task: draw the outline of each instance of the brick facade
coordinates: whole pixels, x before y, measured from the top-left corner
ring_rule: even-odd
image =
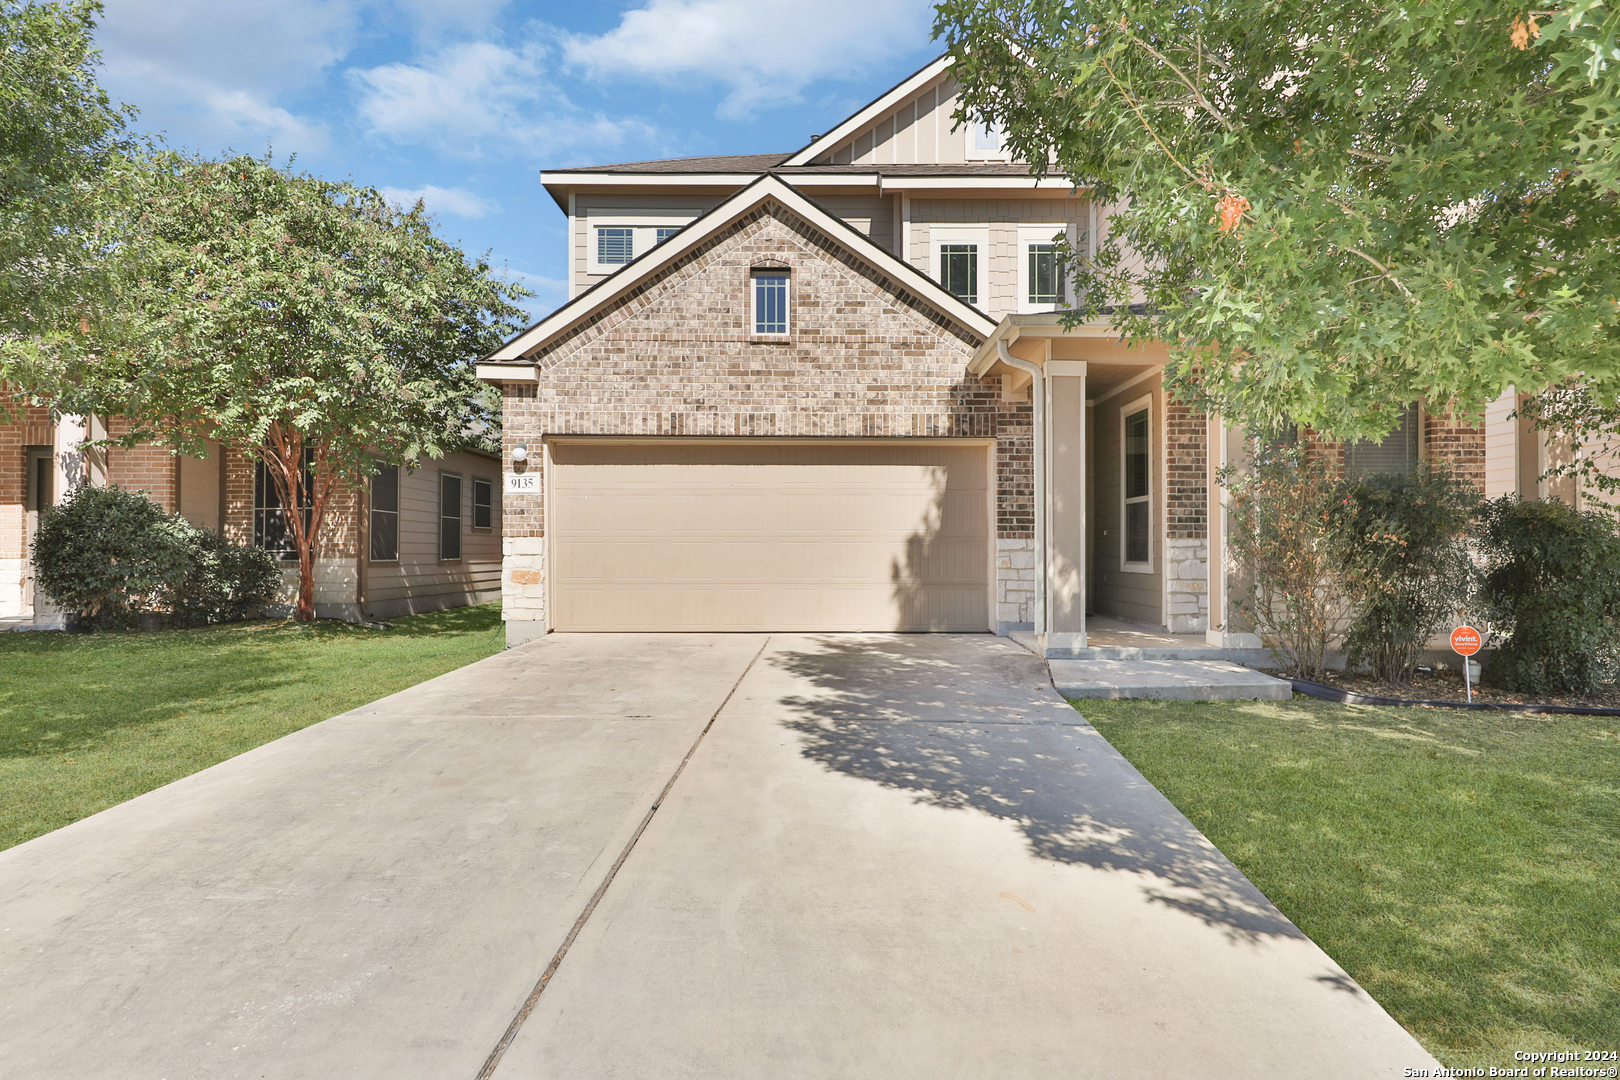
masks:
[[[1209,628],[1208,545],[1209,498],[1208,479],[1208,424],[1206,414],[1165,395],[1165,454],[1164,625],[1174,633],[1198,633]]]
[[[996,533],[999,540],[1027,541],[1033,534],[1031,405],[1001,401],[998,385],[966,375],[966,365],[980,341],[787,208],[769,199],[589,319],[537,349],[539,384],[504,383],[505,459],[518,442],[530,447],[529,471],[539,470],[541,438],[550,435],[839,437],[975,437],[996,439]],[[539,493],[505,496],[505,617],[543,622],[545,510]],[[793,334],[787,343],[751,340],[747,291],[751,266],[784,264],[792,269]]]

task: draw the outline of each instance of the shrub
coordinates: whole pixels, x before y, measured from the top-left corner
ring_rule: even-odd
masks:
[[[41,587],[83,628],[130,626],[143,616],[168,615],[181,624],[197,624],[244,617],[271,599],[280,581],[279,570],[267,552],[233,546],[211,532],[197,528],[178,515],[168,514],[141,493],[86,485],[76,489],[64,503],[42,516],[31,554]]]
[[[1620,674],[1620,539],[1612,522],[1601,513],[1578,511],[1556,500],[1528,501],[1509,496],[1483,504],[1477,538],[1485,563],[1481,599],[1492,621],[1492,639],[1508,635],[1483,672],[1487,682],[1507,689],[1529,693],[1590,692]]]
[[[1286,670],[1303,679],[1322,678],[1329,652],[1345,631],[1350,608],[1344,579],[1347,564],[1344,521],[1349,504],[1341,482],[1323,461],[1312,459],[1296,446],[1268,446],[1256,440],[1250,442],[1253,466],[1246,474],[1225,470],[1219,479],[1231,494],[1229,547],[1248,580],[1237,589],[1237,608]]]
[[[1408,472],[1368,475],[1347,486],[1350,505],[1344,519],[1347,568],[1345,579],[1357,613],[1345,639],[1350,667],[1370,666],[1380,678],[1406,684],[1424,644],[1449,624],[1454,614],[1468,604],[1474,571],[1465,533],[1481,498],[1474,485],[1446,470],[1424,468]]]

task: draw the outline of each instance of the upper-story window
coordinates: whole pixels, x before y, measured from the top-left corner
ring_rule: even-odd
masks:
[[[979,249],[976,243],[942,243],[939,248],[940,280],[946,289],[969,304],[978,304],[978,269]]]
[[[974,121],[966,127],[966,156],[968,161],[1007,161],[1009,155],[1004,143],[1003,134],[995,123],[990,121]]]
[[[1066,305],[1067,301],[1064,265],[1060,257],[1060,240],[1068,231],[1063,222],[1043,225],[1021,225],[1018,230],[1018,257],[1020,261],[1017,270],[1019,282],[1018,306],[1021,312],[1051,311]]]
[[[751,301],[753,334],[757,336],[784,336],[789,333],[790,319],[790,274],[786,269],[772,269],[755,270],[751,276]]]
[[[629,263],[634,257],[634,229],[626,227],[601,227],[596,230],[596,261],[603,265],[618,265]]]
[[[608,275],[676,235],[696,214],[646,214],[635,211],[614,212],[593,211],[585,215],[587,232],[585,273]]]

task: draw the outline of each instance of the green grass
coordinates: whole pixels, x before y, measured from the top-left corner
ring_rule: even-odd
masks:
[[[332,621],[301,625],[285,621],[254,622],[187,631],[99,633],[85,636],[34,632],[0,633],[0,849],[18,844],[321,720],[500,651],[504,644],[498,603],[397,619],[392,631],[371,631]]]
[[[1345,706],[1299,699],[1288,703],[1076,702],[1082,713],[1292,919],[1440,1059],[1452,1067],[1509,1065],[1515,1050],[1620,1049],[1620,719],[1613,717],[1539,717]]]

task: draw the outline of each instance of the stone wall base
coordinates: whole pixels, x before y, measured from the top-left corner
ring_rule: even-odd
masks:
[[[544,628],[546,622],[545,589],[545,541],[543,537],[504,537],[501,599],[502,618],[510,624],[518,622],[532,622]]]
[[[1036,593],[1035,545],[1033,538],[998,538],[996,565],[996,602],[993,621],[996,634],[1005,636],[1016,630],[1033,630]]]
[[[1204,633],[1209,627],[1208,552],[1207,541],[1199,539],[1167,539],[1164,548],[1165,593],[1164,625],[1170,633]]]

